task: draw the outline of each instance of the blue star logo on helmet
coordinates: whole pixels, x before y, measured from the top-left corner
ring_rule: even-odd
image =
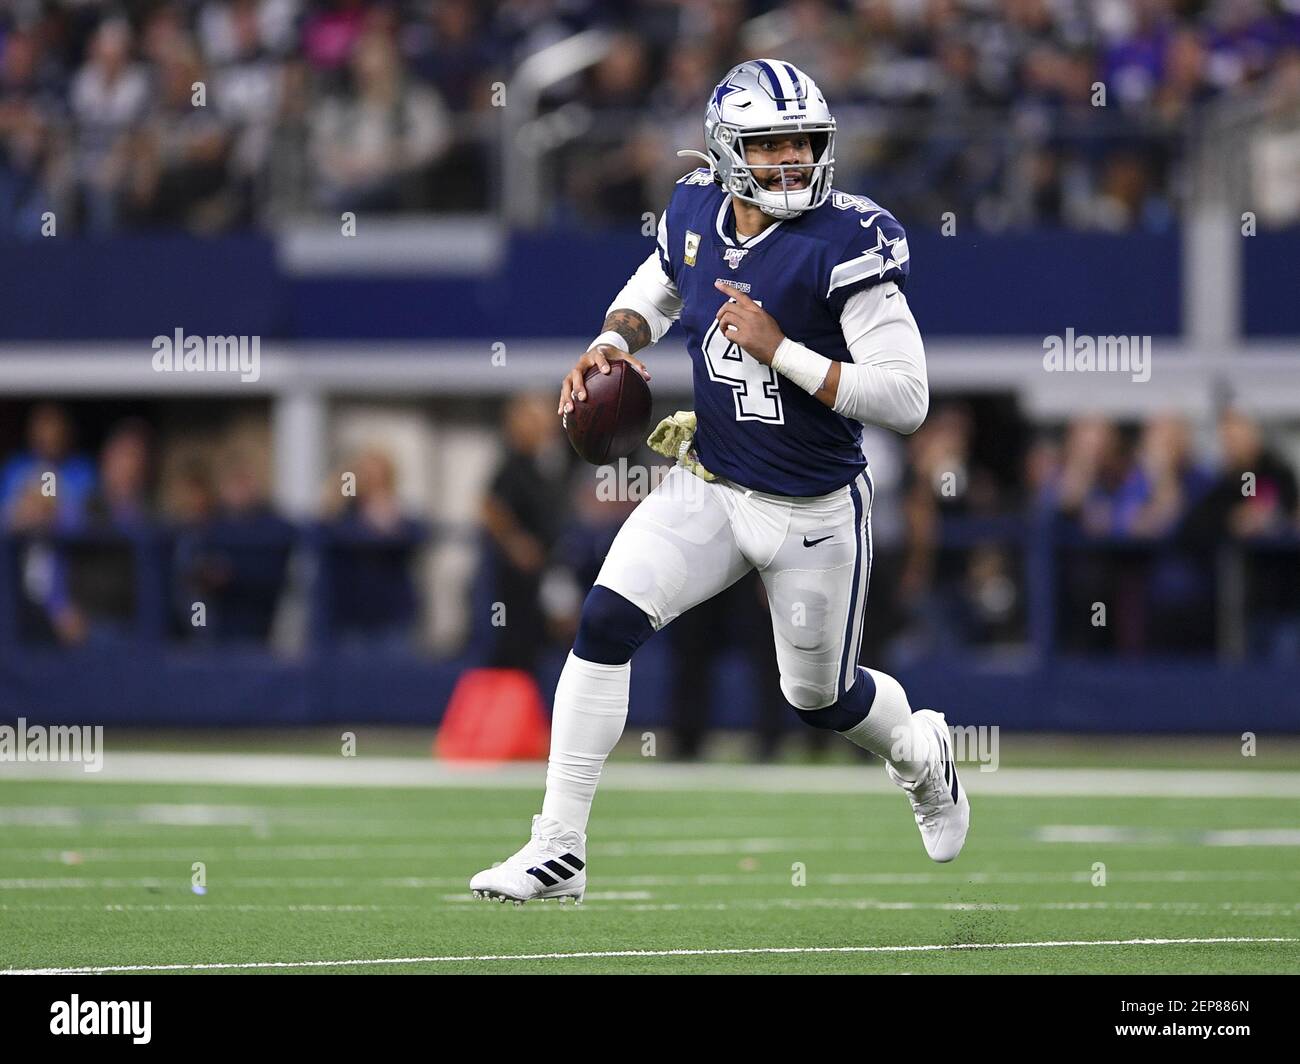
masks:
[[[730,94],[741,91],[741,87],[731,84],[731,78],[734,73],[734,71],[716,87],[713,98],[713,105],[720,110],[724,99]]]

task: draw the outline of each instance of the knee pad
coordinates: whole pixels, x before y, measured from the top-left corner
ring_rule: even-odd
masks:
[[[573,649],[578,658],[595,663],[617,665],[629,663],[635,651],[655,632],[651,621],[641,609],[627,599],[608,588],[598,584],[593,586],[583,605]]]
[[[842,732],[854,727],[867,717],[876,694],[875,680],[866,669],[858,666],[855,684],[827,706],[816,708],[804,708],[791,704],[792,710],[808,725],[815,728]],[[804,688],[799,693],[813,694],[812,689]]]

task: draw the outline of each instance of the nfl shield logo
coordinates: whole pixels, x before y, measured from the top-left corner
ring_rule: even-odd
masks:
[[[733,270],[737,269],[744,257],[747,253],[748,249],[738,248],[726,248],[724,251],[724,257],[729,267]]]

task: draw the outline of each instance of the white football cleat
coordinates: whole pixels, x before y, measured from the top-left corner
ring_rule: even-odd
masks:
[[[481,871],[472,877],[469,885],[474,897],[489,900],[514,901],[516,905],[532,900],[573,898],[580,903],[585,892],[586,878],[585,836],[554,819],[535,815],[532,821],[532,836],[528,844],[498,866]]]
[[[970,808],[966,792],[959,782],[951,748],[947,725],[943,715],[927,709],[913,713],[914,726],[925,730],[932,737],[931,756],[924,773],[914,783],[903,779],[887,761],[886,768],[889,778],[907,793],[928,854],[936,862],[952,861],[961,851],[969,828]]]

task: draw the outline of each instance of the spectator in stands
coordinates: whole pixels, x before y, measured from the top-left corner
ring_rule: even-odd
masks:
[[[355,476],[355,495],[344,495],[334,482],[327,494],[333,514],[327,523],[326,560],[331,635],[353,643],[408,647],[415,634],[419,616],[419,599],[412,573],[416,552],[425,534],[421,523],[406,515],[397,491],[396,469],[390,454],[373,447],[362,452],[349,469]]]
[[[40,233],[45,212],[54,210],[59,190],[60,174],[57,168],[57,151],[52,126],[58,117],[61,105],[58,93],[41,73],[39,43],[33,32],[15,31],[5,36],[0,44],[0,212],[0,236],[9,233],[31,238]]]
[[[355,94],[347,97],[333,96],[322,101],[313,112],[312,154],[319,169],[318,197],[329,210],[392,210],[415,201],[425,207],[429,191],[421,176],[450,144],[451,131],[446,109],[436,91],[409,78],[400,55],[390,37],[373,30],[357,41],[350,65]]]
[[[1133,653],[1142,647],[1145,618],[1140,612],[1145,578],[1131,556],[1120,556],[1104,549],[1090,550],[1075,543],[1060,555],[1064,591],[1058,601],[1058,632],[1065,648],[1078,651],[1127,649]],[[1131,450],[1119,428],[1107,418],[1093,415],[1073,419],[1067,427],[1062,466],[1056,479],[1048,488],[1066,542],[1079,538],[1103,540],[1116,535],[1120,492],[1132,470]],[[1106,609],[1104,623],[1094,623],[1098,602]]]
[[[1174,23],[1171,0],[1139,0],[1121,21],[1118,33],[1114,33],[1102,52],[1100,73],[1118,105],[1130,109],[1137,109],[1146,105],[1154,94],[1159,79],[1165,46]]]
[[[119,424],[112,430],[100,453],[98,486],[88,499],[85,514],[85,523],[88,527],[130,532],[143,530],[152,522],[154,514],[151,496],[152,460],[151,455],[151,434],[147,425],[139,419],[130,419]]]
[[[75,77],[71,89],[71,108],[76,127],[76,177],[86,227],[93,232],[106,232],[114,227],[126,160],[125,136],[135,129],[147,110],[150,94],[148,73],[132,60],[133,33],[124,19],[103,21],[92,38],[88,59]]]
[[[296,0],[260,3],[242,1],[228,4],[208,3],[200,20],[200,31],[206,36],[205,57],[211,65],[211,103],[231,138],[227,176],[232,199],[228,203],[232,220],[246,225],[256,217],[258,196],[265,193],[279,122],[284,111],[291,66],[284,61],[294,42],[289,32]],[[279,149],[288,156],[295,146],[291,131]]]
[[[434,87],[454,116],[483,118],[483,124],[476,127],[462,121],[451,130],[452,140],[430,176],[431,189],[429,205],[432,209],[485,210],[490,207],[489,192],[492,179],[491,153],[495,145],[483,128],[492,112],[493,82],[506,82],[508,73],[502,68],[499,43],[483,30],[482,21],[471,0],[421,0],[417,7],[427,13],[427,22],[417,22],[401,37],[415,75]]]
[[[606,56],[593,70],[580,102],[595,115],[595,131],[575,148],[574,158],[582,161],[568,170],[568,198],[586,221],[608,223],[642,216],[645,211],[657,211],[662,206],[649,201],[650,184],[662,163],[665,143],[646,127],[646,96],[650,90],[649,59],[643,42],[632,33],[617,34]]]
[[[111,649],[132,637],[137,605],[137,576],[138,550],[148,547],[153,517],[151,490],[151,439],[148,426],[135,419],[118,424],[112,431],[100,452],[98,489],[88,499],[82,529],[86,537],[59,549],[59,562],[65,566],[70,608],[78,615],[78,626],[88,643]]]
[[[1269,541],[1285,540],[1293,543],[1300,530],[1300,493],[1295,472],[1277,452],[1267,445],[1257,422],[1240,410],[1228,408],[1219,420],[1220,465],[1218,478],[1186,521],[1189,541],[1206,547],[1232,543],[1239,545],[1248,563],[1246,595],[1249,632],[1247,642],[1252,650],[1278,660],[1300,659],[1300,574],[1293,549],[1250,549],[1254,544],[1264,548]]]
[[[482,511],[495,578],[493,600],[505,613],[492,628],[495,639],[490,665],[535,670],[548,636],[547,616],[541,598],[544,578],[550,566],[553,548],[566,525],[568,454],[558,433],[552,401],[539,395],[512,399],[505,412],[505,433],[507,450],[492,481]]]
[[[962,404],[948,402],[933,409],[925,424],[908,441],[911,462],[903,486],[904,510],[907,522],[906,551],[897,588],[901,605],[918,623],[915,638],[928,650],[935,652],[953,651],[973,636],[971,609],[964,592],[967,560],[963,555],[942,548],[941,536],[944,520],[988,511],[997,493],[988,471],[975,461],[971,453],[973,425],[971,411]]]
[[[24,534],[16,548],[21,591],[18,602],[18,633],[23,641],[75,646],[84,642],[88,630],[85,616],[74,600],[69,581],[65,546],[57,537],[68,530],[56,528],[54,508],[34,499],[23,511],[21,525],[14,528]]]
[[[850,20],[839,13],[825,0],[790,0],[774,10],[768,21],[778,20],[778,24],[771,27],[774,47],[762,48],[764,54],[778,55],[784,60],[805,71],[818,70],[824,64],[836,41],[841,40],[851,32]]]
[[[1298,493],[1296,476],[1286,461],[1274,450],[1266,445],[1258,423],[1239,409],[1228,408],[1219,419],[1220,472],[1192,519],[1197,534],[1208,532],[1213,540],[1246,539],[1293,532],[1296,526]]]
[[[116,428],[102,451],[98,481],[87,457],[66,457],[72,429],[63,408],[45,403],[34,410],[29,423],[30,452],[11,458],[4,471],[5,490],[17,493],[7,513],[9,528],[24,534],[19,557],[23,588],[19,625],[25,638],[77,646],[91,638],[119,636],[129,628],[134,604],[134,559],[132,546],[114,535],[144,530],[148,517],[146,493],[148,460],[147,436],[143,425],[131,421]],[[41,481],[46,470],[55,474],[52,482]],[[53,494],[47,494],[41,484],[53,483]]]
[[[299,48],[298,33],[304,7],[318,9],[327,6],[315,0],[307,3],[302,0],[202,0],[196,28],[206,61],[219,66],[247,61],[254,55],[281,57],[291,54]]]
[[[193,105],[194,84],[206,83],[208,76],[189,41],[178,41],[161,66],[159,91],[137,130],[129,135],[122,210],[129,221],[138,226],[162,226],[212,232],[221,228],[235,207],[228,197],[227,167],[232,137],[213,107]]]
[[[684,161],[676,156],[676,150],[695,144],[699,136],[700,101],[706,98],[716,81],[717,67],[711,46],[705,42],[689,41],[673,49],[668,59],[667,76],[656,85],[649,96],[648,107],[650,118],[640,131],[640,140],[651,142],[647,147],[653,154],[653,161],[646,173],[647,187],[644,194],[649,201],[661,204],[667,202],[676,181],[682,174]]]
[[[1189,425],[1183,417],[1176,415],[1162,415],[1151,419],[1142,427],[1135,462],[1116,493],[1113,531],[1136,538],[1158,538],[1175,532],[1189,512],[1211,487],[1212,475],[1193,460]]]
[[[313,68],[322,71],[341,71],[347,64],[364,30],[368,5],[366,0],[317,0],[303,27],[302,36],[304,54]]]
[[[452,111],[463,112],[481,109],[488,104],[489,83],[505,72],[497,69],[499,57],[492,37],[484,32],[479,14],[470,0],[422,0],[416,6],[423,16],[404,36],[412,71],[434,86]]]
[[[1175,539],[1191,511],[1211,488],[1212,475],[1193,460],[1189,425],[1180,415],[1160,415],[1146,422],[1141,429],[1133,467],[1116,494],[1113,532],[1134,539],[1161,541],[1155,550],[1124,555],[1117,561],[1125,577],[1122,615],[1116,618],[1118,645],[1124,652],[1212,652],[1214,643],[1214,607],[1213,558]]]
[[[207,624],[193,627],[197,638],[224,643],[266,643],[285,581],[293,534],[292,527],[272,511],[251,456],[241,451],[232,451],[218,460],[216,478],[216,513],[209,519],[188,527],[177,538],[177,567],[180,577],[181,607],[185,626],[192,625],[194,603],[204,603]]]
[[[87,500],[95,486],[95,470],[91,459],[74,450],[74,431],[65,407],[55,403],[41,403],[31,410],[27,426],[28,449],[11,457],[0,470],[0,510],[8,527],[19,529],[34,527],[66,528],[79,524]]]
[[[1117,427],[1108,419],[1098,416],[1084,416],[1072,420],[1067,429],[1061,467],[1057,476],[1048,486],[1047,491],[1056,510],[1071,524],[1087,535],[1106,536],[1116,531],[1116,509],[1119,493],[1131,473],[1131,456]]]
[[[166,504],[166,509],[169,515],[179,527],[192,529],[214,519],[217,507],[216,494],[208,462],[194,456],[183,463],[174,477]]]

